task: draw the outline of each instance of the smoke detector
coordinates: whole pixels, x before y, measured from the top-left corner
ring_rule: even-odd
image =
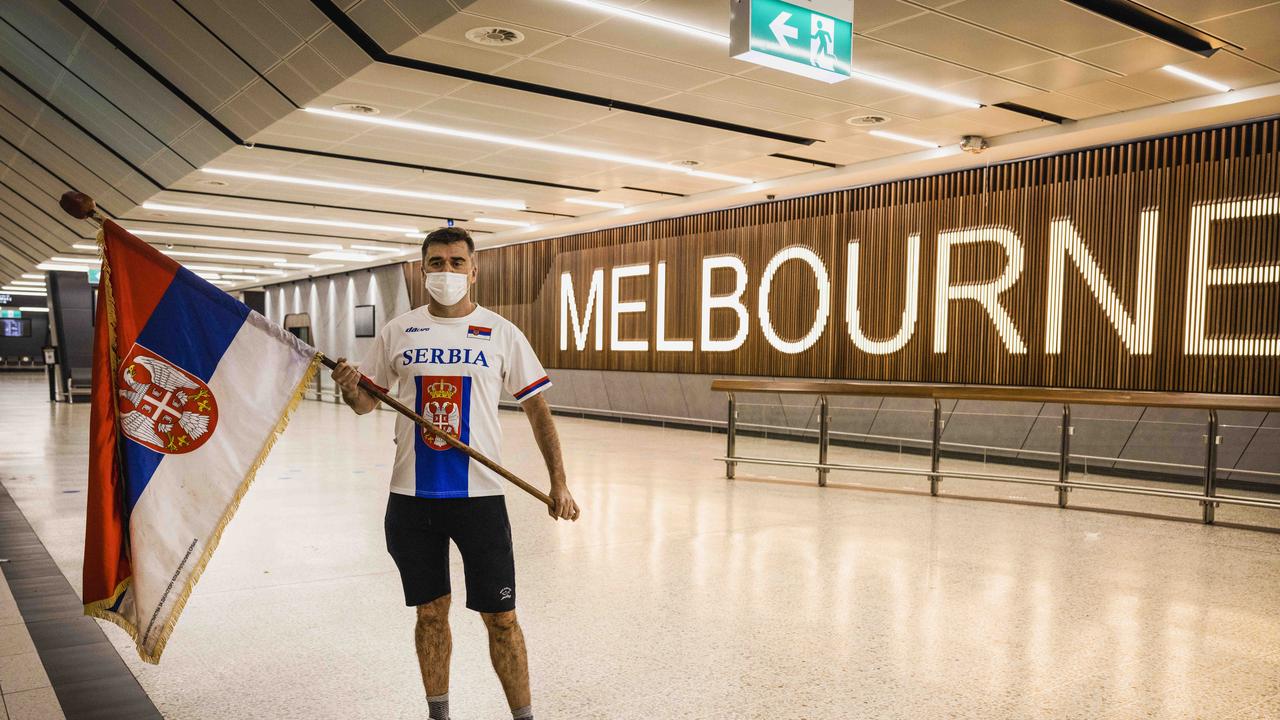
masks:
[[[343,103],[332,106],[332,109],[336,111],[362,115],[376,115],[380,114],[380,110],[373,106],[360,103]]]
[[[850,117],[846,121],[847,124],[860,127],[881,125],[889,122],[889,117],[878,115],[865,115],[861,116]]]
[[[960,147],[963,151],[974,154],[978,154],[982,152],[990,146],[986,138],[976,135],[967,135],[962,138]]]
[[[466,39],[474,43],[487,46],[507,46],[521,43],[525,38],[524,34],[516,30],[493,26],[473,28],[465,33]]]

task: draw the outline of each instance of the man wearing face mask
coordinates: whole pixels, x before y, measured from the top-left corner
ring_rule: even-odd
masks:
[[[341,359],[332,374],[346,403],[359,415],[374,410],[378,401],[357,386],[362,372],[443,430],[495,460],[499,460],[501,433],[497,412],[501,393],[504,388],[522,404],[550,475],[551,517],[577,520],[580,511],[567,488],[559,444],[549,407],[541,394],[551,383],[523,333],[509,321],[472,301],[469,290],[477,278],[473,242],[466,230],[449,226],[430,233],[423,243],[423,278],[430,297],[428,304],[395,318],[382,329],[358,370]],[[456,543],[464,565],[467,607],[480,613],[488,632],[490,656],[516,720],[532,720],[525,639],[516,618],[514,561],[510,527],[503,497],[504,479],[402,417],[396,417],[396,455],[385,522],[387,546],[399,569],[407,605],[417,607],[415,639],[431,720],[447,720],[451,637],[448,621],[450,602],[449,541]]]

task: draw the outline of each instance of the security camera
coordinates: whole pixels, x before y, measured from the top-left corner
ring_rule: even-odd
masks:
[[[960,147],[963,151],[978,155],[990,146],[986,138],[976,135],[967,135],[962,138]]]

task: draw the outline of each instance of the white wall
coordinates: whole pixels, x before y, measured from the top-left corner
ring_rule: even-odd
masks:
[[[356,305],[375,305],[375,329],[379,330],[390,319],[408,311],[410,307],[401,267],[394,265],[266,287],[265,315],[270,319],[282,325],[286,314],[309,313],[313,345],[332,358],[346,357],[359,362],[371,344],[374,338],[356,338],[354,331],[354,309]],[[327,373],[320,373],[322,387],[326,392],[333,389]]]

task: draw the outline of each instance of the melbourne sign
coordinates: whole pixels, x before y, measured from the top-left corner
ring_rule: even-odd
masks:
[[[881,185],[484,251],[481,257],[480,300],[520,324],[550,367],[1097,388],[1280,394],[1280,148],[1275,120]],[[516,279],[503,269],[529,268]]]

